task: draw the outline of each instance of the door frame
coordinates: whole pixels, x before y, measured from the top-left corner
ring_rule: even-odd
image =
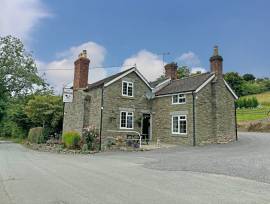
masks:
[[[150,119],[149,117],[149,127],[150,125],[149,130],[149,141],[153,140],[152,139],[152,114],[149,112],[144,112],[143,114],[142,112],[141,127],[141,134],[143,134],[143,119],[144,115],[149,115]]]

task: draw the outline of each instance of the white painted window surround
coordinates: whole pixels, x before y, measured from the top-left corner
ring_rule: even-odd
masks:
[[[172,134],[182,135],[186,135],[187,133],[187,116],[185,115],[172,115]]]
[[[133,88],[134,90],[133,82],[126,81],[122,81],[122,96],[134,97],[133,96],[133,92],[134,92]]]
[[[133,115],[134,115],[133,112],[124,111],[120,111],[120,129],[133,129],[133,120],[134,122]]]
[[[186,95],[184,94],[175,94],[173,95],[172,96],[172,104],[185,104],[186,102]]]

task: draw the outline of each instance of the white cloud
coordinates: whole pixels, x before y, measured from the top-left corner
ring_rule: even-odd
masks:
[[[50,16],[49,11],[48,13],[42,4],[40,0],[1,0],[0,25],[0,35],[3,36],[8,35],[12,35],[20,38],[24,40],[29,40],[31,32],[41,19]]]
[[[207,72],[206,71],[206,69],[201,66],[201,62],[199,58],[194,52],[190,51],[185,53],[184,53],[179,57],[175,60],[177,61],[179,65],[184,65],[189,67],[190,69],[191,67],[191,73],[195,73],[199,71],[203,73]]]
[[[105,69],[101,68],[95,69],[91,69],[91,67],[101,67],[104,61],[106,53],[106,49],[100,45],[96,43],[92,42],[87,42],[77,46],[71,47],[71,48],[59,54],[60,59],[52,61],[47,63],[39,61],[38,60],[37,65],[39,70],[47,70],[45,74],[47,81],[54,87],[57,92],[59,92],[63,86],[68,84],[73,81],[74,73],[74,61],[78,58],[78,54],[82,52],[82,50],[86,50],[90,60],[89,83],[91,83],[106,77],[107,74]],[[59,69],[72,69],[70,70],[57,70]],[[43,73],[42,71],[39,73]]]
[[[178,61],[180,65],[185,65],[190,67],[199,66],[201,62],[200,61],[197,55],[194,53],[190,51],[186,53],[183,53],[178,59],[177,57],[177,61]]]
[[[205,68],[199,67],[194,67],[192,68],[191,69],[191,73],[195,73],[199,72],[203,73],[207,72]]]
[[[124,61],[123,66],[132,65],[136,64],[137,69],[145,76],[147,80],[152,81],[156,79],[163,74],[163,70],[164,70],[163,66],[163,62],[158,55],[157,55],[146,50],[142,50],[137,53],[137,54],[132,56]],[[124,70],[129,68],[131,67],[123,67],[122,70]]]

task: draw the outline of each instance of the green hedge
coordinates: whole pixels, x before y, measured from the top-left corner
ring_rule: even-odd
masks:
[[[81,138],[79,132],[75,131],[69,131],[64,133],[63,132],[62,140],[66,148],[70,149],[74,149],[79,148],[79,143]]]
[[[241,98],[236,101],[236,104],[237,108],[257,108],[259,104],[258,99],[257,101],[256,97],[248,98],[243,97],[245,98]]]
[[[29,131],[28,136],[28,140],[32,143],[38,143],[36,144],[44,143],[44,129],[41,127],[34,127],[36,128],[31,128]]]

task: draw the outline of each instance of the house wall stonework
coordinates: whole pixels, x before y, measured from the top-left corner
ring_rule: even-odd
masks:
[[[64,113],[65,113],[64,119],[63,132],[69,131],[71,130],[75,130],[81,133],[83,128],[86,127],[91,126],[95,127],[99,130],[100,122],[101,99],[101,88],[97,88],[87,92],[82,90],[82,89],[75,91],[74,90],[73,102],[71,103],[65,103]]]
[[[236,129],[235,125],[236,125],[234,96],[233,98],[233,96],[228,89],[225,84],[222,77],[218,77],[216,81],[213,86],[214,88],[213,92],[215,96],[214,99],[215,99],[214,104],[215,112],[214,117],[215,115],[215,134],[217,138],[217,143],[222,143],[230,141],[234,141],[236,138]]]
[[[182,144],[192,144],[193,134],[193,119],[192,114],[193,116],[192,101],[192,94],[188,93],[190,94],[186,94],[186,104],[172,104],[172,96],[156,97],[152,102],[152,113],[153,123],[152,127],[153,135],[153,141],[156,142],[158,138],[160,141],[165,143]],[[172,114],[180,114],[187,115],[187,135],[182,135],[172,134]]]
[[[196,144],[213,143],[216,141],[215,132],[215,121],[214,117],[215,112],[213,94],[213,86],[211,82],[210,82],[201,90],[196,94],[195,107],[195,115],[196,121],[195,119],[196,129],[195,128],[196,136]]]
[[[135,72],[132,72],[121,79],[108,86],[104,88],[104,98],[103,121],[103,125],[102,136],[103,138],[108,137],[114,137],[120,135],[125,135],[128,133],[123,133],[118,131],[137,131],[141,133],[141,128],[139,124],[141,120],[143,112],[150,112],[150,102],[146,97],[146,93],[151,91],[149,87],[141,80]],[[130,111],[134,113],[133,122],[133,129],[120,129],[120,111]],[[126,81],[133,82],[133,97],[122,96],[122,81]]]
[[[71,103],[65,103],[64,108],[64,115],[63,128],[63,132],[72,131],[70,130],[75,130],[79,132],[81,132],[81,131],[83,127],[84,119],[83,115],[84,111],[84,105],[83,103],[84,93],[82,90],[78,90],[73,92],[73,102]]]

